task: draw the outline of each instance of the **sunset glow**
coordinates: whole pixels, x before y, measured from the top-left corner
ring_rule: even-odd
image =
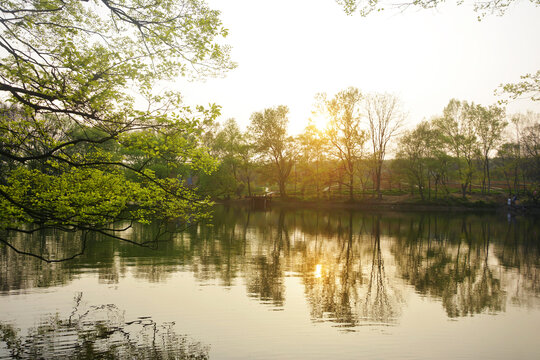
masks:
[[[321,278],[322,276],[322,264],[317,264],[315,268],[314,275],[315,278]]]

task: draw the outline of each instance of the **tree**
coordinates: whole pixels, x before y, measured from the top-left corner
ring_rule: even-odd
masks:
[[[254,160],[255,155],[256,151],[256,146],[253,140],[249,135],[244,133],[238,151],[240,179],[247,184],[248,196],[252,197],[252,183],[255,177],[256,164]]]
[[[515,83],[501,84],[498,90],[495,91],[496,94],[501,95],[506,94],[509,98],[501,101],[501,103],[506,103],[510,100],[514,100],[522,97],[529,98],[534,101],[540,101],[540,69],[535,73],[531,73],[521,76],[522,81]]]
[[[308,173],[306,177],[306,181],[314,182],[316,197],[320,198],[321,182],[321,164],[328,147],[327,139],[323,131],[319,130],[310,119],[310,120],[303,133],[299,135],[298,141],[299,141],[301,147],[302,159],[308,169]]]
[[[381,0],[334,0],[341,6],[342,6],[346,14],[351,15],[358,12],[363,16],[367,16],[374,11],[382,11],[389,8],[393,8],[401,10],[405,10],[410,7],[417,8],[425,8],[425,9],[438,7],[445,0],[424,0],[410,1],[406,0],[397,2]],[[508,7],[515,1],[513,0],[486,0],[488,1],[477,0],[463,1],[455,1],[459,5],[466,3],[472,5],[474,10],[478,12],[483,16],[489,13],[494,14],[503,15]],[[538,4],[537,0],[530,0],[531,3]]]
[[[354,185],[355,163],[362,156],[364,143],[367,139],[367,135],[365,131],[360,128],[360,118],[361,120],[360,107],[363,97],[359,90],[351,87],[336,94],[333,99],[327,100],[324,95],[322,99],[326,111],[330,118],[327,131],[328,138],[333,147],[333,151],[340,160],[348,176],[349,199],[353,201],[354,195]]]
[[[376,191],[379,199],[382,199],[381,188],[381,174],[388,143],[397,133],[404,119],[404,115],[401,110],[399,101],[396,96],[388,94],[375,94],[367,97],[366,102],[366,112],[369,125],[369,132],[371,139],[373,153],[375,180]]]
[[[511,125],[513,132],[508,131],[505,136],[506,140],[498,149],[498,158],[502,163],[501,169],[506,180],[509,192],[513,192],[518,194],[527,190],[526,184],[528,180],[532,181],[533,185],[538,182],[538,172],[534,175],[535,171],[535,167],[540,168],[534,161],[535,145],[536,137],[535,131],[540,120],[540,115],[530,111],[524,114],[514,114],[511,118]]]
[[[414,130],[406,132],[400,139],[399,146],[398,159],[402,159],[406,161],[404,165],[407,171],[408,176],[411,182],[413,187],[417,187],[423,201],[425,198],[425,188],[427,176],[427,164],[426,162],[429,156],[430,144],[430,124],[425,121],[417,125],[417,126]]]
[[[140,221],[164,220],[180,217],[187,221],[194,221],[207,215],[205,208],[209,204],[185,183],[189,178],[181,176],[160,178],[149,166],[155,158],[163,158],[194,170],[212,171],[216,166],[200,143],[201,125],[220,114],[217,107],[191,109],[182,105],[179,94],[171,92],[156,94],[152,89],[156,82],[183,75],[193,77],[218,74],[233,67],[227,46],[220,45],[220,39],[227,34],[219,19],[219,12],[210,9],[200,0],[164,2],[125,0],[119,1],[101,0],[87,1],[65,0],[38,1],[10,0],[0,4],[0,45],[2,52],[0,63],[0,92],[7,103],[0,113],[0,154],[2,166],[0,185],[0,241],[13,248],[7,240],[6,231],[34,232],[42,229],[55,228],[68,231],[92,231],[118,236],[109,226],[115,220]],[[127,153],[137,153],[138,163]]]
[[[497,153],[498,158],[501,163],[500,169],[504,175],[508,191],[508,195],[510,196],[512,192],[518,193],[519,189],[519,179],[521,164],[520,148],[518,144],[510,142],[506,142],[499,147]]]
[[[279,186],[280,196],[287,199],[286,187],[286,183],[292,169],[294,156],[294,149],[291,145],[293,140],[287,133],[288,118],[287,115],[289,110],[287,106],[281,105],[273,108],[268,108],[260,112],[256,112],[251,115],[251,122],[249,129],[251,134],[257,141],[257,147],[258,151],[263,157],[271,162],[273,166],[275,176]]]
[[[242,190],[239,171],[240,165],[239,151],[243,141],[243,136],[234,118],[225,121],[223,125],[210,130],[206,137],[206,140],[210,146],[212,155],[220,162],[216,172],[208,175],[202,174],[200,182],[202,186],[202,191],[214,196],[224,196],[228,198],[232,195],[240,195]]]
[[[400,138],[399,145],[399,150],[397,158],[400,162],[397,166],[405,169],[411,184],[412,189],[417,188],[422,199],[425,200],[427,189],[427,196],[431,199],[431,185],[433,180],[435,187],[435,197],[437,197],[439,185],[443,185],[448,193],[446,186],[446,179],[448,175],[448,169],[449,157],[442,148],[442,140],[439,131],[434,125],[433,121],[423,121],[412,130],[408,131]]]
[[[490,154],[499,144],[502,138],[502,132],[507,124],[504,119],[505,117],[505,110],[496,106],[491,106],[487,108],[480,105],[472,106],[471,107],[470,111],[476,135],[478,139],[478,143],[482,158],[482,166],[483,170],[482,183],[482,193],[489,192],[491,187],[490,166]]]
[[[525,174],[531,183],[528,190],[528,195],[537,203],[540,196],[539,192],[540,188],[540,122],[537,122],[525,128],[523,141],[524,145],[524,150],[526,158]]]
[[[455,99],[451,99],[443,112],[443,117],[435,120],[434,124],[436,128],[440,133],[444,144],[454,158],[456,163],[463,198],[465,198],[467,190],[472,182],[474,167],[473,161],[476,150],[476,138],[472,121],[470,109],[474,105],[469,105],[466,101],[462,102]]]

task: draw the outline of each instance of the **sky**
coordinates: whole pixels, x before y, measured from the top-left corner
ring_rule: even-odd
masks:
[[[540,69],[540,9],[526,1],[514,3],[504,16],[487,15],[480,21],[470,5],[445,4],[435,9],[410,9],[404,12],[389,10],[363,17],[359,15],[347,16],[335,0],[281,0],[265,1],[243,0],[206,0],[210,7],[221,11],[221,18],[230,35],[224,41],[231,46],[231,57],[239,66],[222,77],[192,82],[181,80],[177,82],[187,104],[203,104],[215,103],[223,107],[220,122],[233,117],[244,130],[253,112],[280,105],[289,106],[289,133],[296,134],[302,132],[312,115],[316,94],[324,92],[330,96],[350,86],[356,87],[364,93],[385,92],[398,96],[407,115],[406,124],[411,127],[423,120],[439,115],[452,98],[488,105],[496,103],[494,91],[501,83],[516,82],[526,73],[533,73]],[[516,100],[507,105],[507,113],[524,112],[529,109],[540,113],[540,103],[527,100]]]

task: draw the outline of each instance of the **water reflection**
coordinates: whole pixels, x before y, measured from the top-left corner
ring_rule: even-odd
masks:
[[[348,330],[361,325],[394,325],[399,323],[403,310],[407,305],[406,294],[411,288],[421,295],[440,303],[449,318],[505,311],[509,302],[518,306],[538,307],[540,291],[540,250],[539,223],[536,219],[523,217],[507,222],[504,215],[495,214],[481,215],[468,214],[400,213],[380,214],[348,211],[320,211],[310,210],[254,212],[241,208],[217,207],[212,225],[202,224],[174,237],[152,250],[97,236],[88,240],[86,254],[72,261],[56,264],[43,263],[36,259],[19,256],[4,247],[0,248],[0,281],[2,294],[11,294],[28,289],[66,284],[84,273],[95,273],[102,283],[115,284],[129,273],[138,279],[150,282],[163,282],[179,271],[189,271],[202,284],[215,284],[226,287],[242,285],[249,297],[275,310],[282,310],[287,301],[286,277],[300,278],[312,321],[328,321]],[[77,234],[37,234],[31,239],[19,237],[11,238],[19,247],[37,249],[59,257],[72,253],[78,249]],[[135,239],[152,237],[152,227],[136,227],[131,235]]]
[[[504,310],[506,298],[506,293],[501,283],[505,272],[501,273],[497,257],[490,253],[490,249],[499,249],[499,244],[491,245],[492,229],[494,225],[488,222],[477,222],[469,221],[464,216],[456,221],[425,216],[414,222],[410,221],[409,226],[410,231],[406,237],[402,237],[394,243],[393,252],[399,266],[402,276],[421,293],[441,298],[448,317],[454,317],[470,315],[487,311],[494,313]]]
[[[401,297],[398,290],[386,273],[383,254],[381,246],[380,216],[366,216],[358,218],[351,212],[337,219],[336,230],[333,236],[316,236],[314,242],[309,242],[303,255],[306,266],[302,271],[306,288],[306,294],[312,309],[311,315],[316,320],[328,320],[338,323],[343,327],[353,327],[360,324],[390,324],[394,323],[400,310]],[[309,269],[314,267],[321,266],[320,275],[310,273]],[[369,232],[365,227],[369,225]]]
[[[174,323],[158,324],[149,317],[142,317],[129,321],[125,321],[123,312],[113,304],[85,307],[82,303],[82,292],[75,297],[75,305],[68,318],[60,318],[57,314],[42,318],[37,326],[28,329],[27,335],[21,335],[15,324],[0,322],[0,341],[3,342],[7,351],[6,358],[27,359],[94,359],[98,358],[103,359],[208,359],[209,347],[193,340],[185,336],[176,334],[174,328]]]

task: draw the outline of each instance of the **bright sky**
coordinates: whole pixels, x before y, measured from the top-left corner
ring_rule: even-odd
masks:
[[[226,42],[232,46],[232,58],[239,66],[222,78],[183,84],[181,89],[188,104],[207,104],[213,102],[222,106],[221,122],[233,116],[242,127],[248,126],[252,112],[279,105],[289,105],[290,132],[295,135],[303,130],[313,109],[314,97],[317,93],[325,92],[331,95],[350,86],[358,87],[362,92],[389,92],[399,96],[408,115],[408,124],[413,125],[424,119],[440,114],[450,99],[454,98],[489,105],[498,101],[492,92],[502,83],[519,81],[520,75],[536,72],[540,67],[540,9],[527,1],[513,4],[504,16],[487,16],[480,23],[470,5],[444,5],[435,10],[409,10],[404,13],[386,11],[368,16],[347,16],[334,0],[281,0],[265,1],[243,0],[206,0],[210,7],[221,11],[223,22],[230,31]],[[540,113],[540,104],[525,100],[518,100],[508,106],[508,113],[532,110]]]

